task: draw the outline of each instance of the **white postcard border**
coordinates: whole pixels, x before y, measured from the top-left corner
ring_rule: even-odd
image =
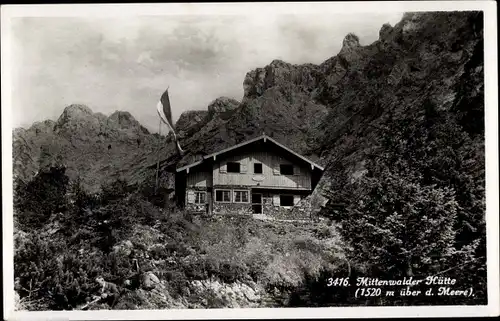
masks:
[[[317,2],[299,3],[231,3],[137,4],[114,4],[92,5],[85,4],[57,5],[18,5],[2,6],[1,25],[2,109],[2,195],[4,306],[4,320],[54,320],[147,319],[224,319],[233,318],[244,319],[267,318],[361,318],[402,317],[406,316],[419,317],[439,317],[494,316],[499,315],[499,257],[498,154],[498,122],[497,28],[496,1],[415,1],[413,2],[337,2],[321,3]],[[12,168],[11,87],[10,78],[12,69],[9,46],[11,39],[9,19],[17,17],[117,17],[143,15],[188,14],[216,14],[220,15],[255,14],[263,15],[280,13],[285,14],[315,14],[329,12],[354,14],[359,12],[440,11],[466,11],[470,10],[484,10],[485,63],[485,116],[486,178],[487,264],[488,306],[355,307],[307,308],[281,308],[182,310],[96,311],[60,311],[34,312],[14,311],[13,265]]]

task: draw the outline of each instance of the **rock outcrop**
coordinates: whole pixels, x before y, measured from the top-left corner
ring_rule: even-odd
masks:
[[[231,284],[227,284],[216,280],[194,280],[190,285],[191,293],[202,298],[210,298],[215,297],[222,307],[231,308],[248,308],[261,306],[262,300],[262,295],[266,292],[260,286],[252,282],[250,285],[240,282],[235,282]],[[207,299],[203,299],[201,302],[193,306],[193,308],[209,308],[210,305]]]
[[[318,83],[319,78],[317,66],[311,64],[295,65],[279,60],[274,60],[267,66],[263,68],[258,68],[246,74],[243,84],[244,88],[244,102],[257,97],[262,96],[265,91],[273,87],[284,87],[292,85],[296,89],[307,92],[311,92]]]
[[[182,113],[175,125],[177,131],[180,137],[185,138],[183,137],[188,137],[192,135],[198,131],[204,126],[205,126],[209,119],[207,111],[199,110],[201,111],[187,111]]]
[[[153,273],[151,272],[147,272],[143,274],[141,282],[141,287],[146,290],[151,290],[161,283],[157,276]]]
[[[212,101],[208,106],[208,114],[210,119],[212,119],[216,116],[223,118],[228,118],[228,114],[230,116],[232,111],[236,110],[241,103],[236,100],[231,98],[225,97],[220,97]]]
[[[343,39],[342,47],[339,53],[339,56],[343,57],[346,61],[350,62],[355,60],[359,58],[358,49],[362,47],[361,46],[359,42],[359,37],[353,33],[349,33],[349,34],[345,36],[344,41]]]
[[[153,153],[158,140],[152,135],[128,112],[115,112],[108,117],[100,113],[95,113],[88,107],[84,105],[71,105],[66,107],[56,122],[52,121],[37,122],[27,129],[20,128],[13,131],[13,157],[14,175],[20,179],[26,181],[35,175],[40,169],[59,164],[64,164],[67,168],[67,175],[74,180],[78,175],[82,178],[84,186],[91,191],[97,191],[102,184],[124,176],[123,172],[133,174],[134,170],[128,171],[133,166],[145,158],[143,153]]]

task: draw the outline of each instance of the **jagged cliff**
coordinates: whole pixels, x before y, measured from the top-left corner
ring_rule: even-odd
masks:
[[[156,146],[156,139],[127,112],[115,112],[109,116],[98,113],[93,113],[91,109],[83,105],[71,105],[66,108],[57,121],[47,121],[36,123],[28,129],[19,128],[14,131],[13,138],[14,174],[22,180],[28,180],[41,168],[56,164],[64,164],[67,168],[67,173],[72,180],[79,176],[83,179],[84,186],[91,190],[97,190],[103,182],[107,182],[118,178],[122,178],[127,169],[143,159],[144,153],[151,153]]]

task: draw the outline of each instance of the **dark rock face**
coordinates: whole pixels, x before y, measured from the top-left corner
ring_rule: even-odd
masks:
[[[176,129],[178,132],[179,136],[183,138],[187,136],[191,136],[198,131],[204,126],[205,126],[208,121],[208,111],[187,111],[182,113],[175,125]]]
[[[320,101],[329,106],[330,111],[324,121],[316,141],[322,159],[326,161],[327,169],[319,188],[330,181],[344,170],[333,165],[329,168],[328,164],[343,164],[350,173],[355,174],[357,165],[380,144],[380,137],[387,136],[384,127],[391,115],[414,115],[415,125],[419,123],[425,108],[429,104],[442,114],[447,114],[450,118],[462,117],[456,106],[461,105],[471,122],[463,123],[464,129],[476,134],[482,133],[483,127],[484,104],[481,100],[484,95],[483,61],[479,56],[482,51],[482,31],[474,31],[476,25],[481,23],[482,17],[480,13],[431,13],[406,14],[402,21],[392,28],[386,26],[382,27],[380,40],[369,46],[356,49],[361,53],[357,60],[348,64],[343,77],[337,77],[334,82],[325,82],[326,86],[321,89]],[[467,100],[468,107],[462,104]],[[330,64],[336,63],[332,59]],[[477,139],[483,139],[480,135]]]
[[[74,137],[81,140],[87,140],[91,138],[86,133],[92,133],[100,130],[106,120],[105,116],[101,114],[94,114],[89,107],[82,105],[71,105],[66,107],[54,126],[54,134],[69,137]]]
[[[47,121],[35,123],[28,129],[16,129],[13,133],[13,168],[15,176],[25,181],[29,179],[41,169],[51,165],[64,164],[67,168],[67,175],[73,179],[81,175],[84,186],[93,191],[98,190],[101,184],[129,174],[127,170],[133,166],[139,157],[144,157],[144,152],[153,151],[158,142],[129,112],[116,112],[108,117],[100,113],[93,113],[89,107],[82,105],[71,105],[66,107],[57,122]]]
[[[133,129],[131,130],[139,131],[143,134],[149,134],[149,131],[144,127],[128,112],[116,111],[107,118],[107,123],[115,123],[109,127],[115,127],[121,130],[128,130]],[[97,117],[101,119],[105,119],[101,113],[96,113]]]
[[[419,113],[427,98],[440,110],[456,114],[455,108],[462,109],[465,113],[477,119],[470,124],[481,124],[484,105],[480,100],[484,93],[482,63],[480,56],[482,45],[481,17],[479,13],[409,13],[395,26],[383,25],[379,40],[368,46],[361,46],[355,35],[346,36],[340,53],[319,65],[294,65],[276,59],[270,65],[250,71],[244,79],[244,100],[229,120],[217,122],[218,130],[210,122],[204,130],[187,141],[193,154],[180,161],[180,165],[192,162],[194,154],[208,153],[256,136],[264,132],[323,165],[327,165],[338,160],[354,173],[357,165],[363,161],[365,151],[377,144],[377,137],[383,136],[378,127],[389,113],[410,112]],[[323,181],[327,181],[336,174],[336,168],[327,168]],[[329,182],[321,182],[318,188],[327,187]],[[204,142],[204,147],[198,146],[197,141]],[[470,102],[469,108],[465,107],[464,101]],[[324,204],[324,200],[319,200],[317,204]]]
[[[382,27],[379,32],[379,41],[383,41],[389,38],[390,35],[393,30],[393,28],[389,23],[385,23]]]
[[[215,100],[209,104],[208,109],[208,114],[210,119],[212,119],[216,116],[219,116],[223,118],[228,116],[226,115],[231,115],[231,112],[237,109],[240,103],[240,102],[234,99],[226,97],[220,97]]]
[[[312,64],[294,65],[278,60],[273,60],[272,63],[264,68],[258,68],[248,73],[245,78],[243,83],[244,89],[244,102],[262,95],[267,89],[278,86],[294,86],[296,90],[301,90],[307,92],[311,92],[318,83],[317,66]]]

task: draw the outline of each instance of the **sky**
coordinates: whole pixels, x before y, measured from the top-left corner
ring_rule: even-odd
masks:
[[[70,17],[20,17],[12,20],[12,65],[12,121],[14,127],[29,127],[33,122],[48,119],[56,120],[67,105],[84,103],[94,111],[108,115],[117,110],[130,112],[139,122],[152,131],[157,132],[158,118],[155,105],[168,85],[174,122],[185,110],[205,110],[211,101],[224,95],[241,101],[243,94],[243,81],[246,73],[256,68],[265,66],[276,58],[291,63],[320,63],[338,53],[345,35],[352,32],[359,36],[361,45],[367,45],[378,39],[379,30],[385,22],[394,26],[402,17],[402,13],[389,13],[380,14],[331,14],[218,15],[141,16],[108,18]]]

